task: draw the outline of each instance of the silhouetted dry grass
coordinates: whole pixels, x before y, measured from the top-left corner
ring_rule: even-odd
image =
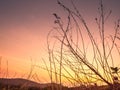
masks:
[[[49,66],[48,64],[43,58],[43,60],[45,67],[38,66],[31,63],[31,67],[30,72],[28,75],[27,79],[30,79],[33,71],[34,67],[38,67],[43,69],[47,71],[51,80],[49,85],[48,86],[43,88],[31,87],[26,87],[26,83],[23,84],[19,86],[12,86],[4,85],[0,82],[0,90],[118,90],[120,89],[119,78],[120,80],[119,71],[119,67],[115,66],[114,63],[114,57],[116,53],[120,56],[119,43],[118,45],[117,40],[120,40],[120,35],[119,24],[120,20],[117,20],[115,24],[114,30],[114,34],[110,35],[106,35],[105,23],[106,23],[110,16],[111,12],[110,10],[107,14],[104,8],[103,1],[104,0],[97,0],[100,1],[100,2],[98,10],[99,12],[99,16],[95,18],[96,25],[95,30],[97,30],[94,35],[94,30],[91,30],[88,24],[90,22],[86,22],[82,15],[77,8],[73,0],[70,0],[71,4],[72,5],[74,9],[73,10],[68,7],[61,2],[61,1],[57,0],[58,5],[62,8],[63,8],[67,15],[66,19],[64,19],[56,13],[53,13],[54,18],[55,16],[55,20],[54,22],[56,26],[48,33],[47,40],[48,57],[49,61]],[[64,87],[64,80],[66,80],[73,87]],[[8,61],[7,64],[7,74],[6,79],[8,76]],[[1,57],[0,59],[0,74],[1,72]],[[96,37],[97,34],[97,39]],[[101,85],[99,84],[102,83]]]
[[[62,79],[65,79],[74,86],[82,86],[80,85],[90,86],[94,83],[96,85],[100,83],[107,84],[108,86],[109,87],[113,89],[117,88],[116,84],[117,85],[119,81],[119,70],[117,66],[114,66],[114,57],[113,52],[118,53],[120,52],[117,42],[116,42],[119,36],[119,20],[117,20],[115,26],[114,30],[114,34],[110,35],[106,35],[105,24],[109,18],[111,12],[110,10],[107,14],[104,8],[103,1],[104,0],[99,0],[100,4],[98,9],[99,13],[99,16],[95,18],[96,24],[95,30],[96,28],[98,29],[97,34],[97,40],[93,33],[94,31],[90,29],[86,21],[78,10],[76,6],[74,4],[73,0],[70,0],[71,3],[74,9],[75,10],[72,10],[66,6],[61,2],[58,0],[58,5],[64,9],[67,14],[67,18],[66,16],[67,21],[63,20],[57,13],[53,13],[55,19],[54,23],[57,25],[49,33],[47,39],[48,50],[49,56],[49,61],[50,65],[49,65],[47,70],[50,74],[51,82],[55,82],[60,84],[61,87],[62,83]],[[56,38],[55,42],[51,44],[50,42],[51,38]],[[87,44],[89,41],[89,47]],[[61,90],[62,90],[60,86],[59,88]]]

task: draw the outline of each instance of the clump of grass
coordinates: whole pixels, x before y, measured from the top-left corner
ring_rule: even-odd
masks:
[[[116,42],[116,39],[119,39],[119,22],[120,20],[117,20],[114,30],[114,34],[108,36],[110,37],[106,38],[107,37],[105,28],[105,24],[109,17],[111,13],[111,11],[108,12],[110,13],[105,14],[104,6],[103,4],[103,0],[99,0],[100,2],[99,12],[99,17],[95,18],[96,23],[96,27],[98,27],[98,34],[97,38],[100,42],[99,44],[96,38],[93,33],[93,32],[89,27],[87,23],[80,12],[78,10],[73,1],[74,0],[70,0],[71,3],[74,9],[75,10],[70,9],[61,2],[58,0],[58,5],[64,9],[67,13],[67,20],[64,24],[64,20],[56,13],[53,14],[55,18],[55,24],[57,25],[53,30],[49,32],[47,39],[49,57],[50,67],[46,67],[50,69],[49,70],[47,69],[50,75],[51,81],[52,83],[55,75],[55,79],[57,83],[58,81],[60,85],[59,89],[62,90],[61,87],[63,79],[63,78],[69,81],[73,86],[86,85],[92,85],[90,84],[96,82],[101,82],[106,84],[109,86],[114,86],[114,81],[113,76],[115,79],[115,77],[112,71],[113,71],[111,67],[114,67],[114,56],[112,52],[115,50],[115,53],[118,53],[120,57],[120,51]],[[51,37],[56,39],[54,44],[51,44],[49,40]],[[119,80],[119,73],[114,70],[117,73],[116,76]],[[87,44],[86,37],[89,42],[89,43],[90,49]],[[51,49],[50,45],[53,45]],[[87,51],[87,49],[89,50],[91,51]],[[108,41],[109,38],[109,43]],[[90,56],[91,53],[91,58]]]

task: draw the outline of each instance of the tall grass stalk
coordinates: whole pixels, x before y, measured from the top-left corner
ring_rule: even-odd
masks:
[[[72,7],[73,5],[74,10],[71,9],[66,6],[60,1],[58,0],[58,5],[64,9],[67,13],[67,20],[65,24],[64,21],[58,14],[54,13],[53,14],[55,18],[55,22],[56,26],[53,31],[52,29],[48,35],[47,40],[49,58],[50,68],[48,71],[50,72],[51,82],[53,81],[52,74],[53,72],[55,74],[56,82],[60,81],[59,82],[60,85],[59,90],[62,90],[62,80],[64,75],[68,81],[73,84],[80,85],[91,85],[91,83],[98,82],[102,82],[108,85],[109,86],[114,86],[114,81],[113,79],[114,75],[112,72],[111,67],[115,68],[114,63],[114,58],[113,51],[116,50],[116,54],[117,52],[120,57],[120,53],[119,46],[116,42],[119,38],[119,19],[117,22],[114,29],[114,34],[107,37],[105,28],[106,22],[109,18],[111,11],[110,12],[106,14],[103,3],[103,0],[98,0],[100,1],[99,8],[99,13],[100,11],[99,17],[95,18],[96,24],[97,29],[98,27],[98,35],[100,36],[96,37],[100,40],[99,44],[92,31],[89,27],[86,21],[78,10],[73,1],[74,0],[70,0]],[[51,36],[55,38],[57,42],[58,43],[51,44],[49,40],[50,40]],[[85,34],[87,37],[87,41],[88,39],[91,46],[91,48],[87,47],[85,38]],[[92,58],[89,57],[88,53],[92,53]],[[117,72],[117,76],[119,79],[119,75]],[[49,48],[52,47],[49,45],[53,45],[53,48]],[[88,51],[87,49],[91,50],[92,51]],[[75,28],[73,26],[74,24]],[[100,69],[101,71],[98,70]],[[59,69],[59,74],[58,72]]]

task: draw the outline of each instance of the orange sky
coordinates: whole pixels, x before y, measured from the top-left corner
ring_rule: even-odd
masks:
[[[2,56],[1,62],[1,66],[2,70],[1,69],[2,75],[0,72],[0,77],[4,77],[7,72],[7,66],[6,62],[8,61],[9,75],[9,77],[13,77],[14,75],[17,77],[27,77],[26,73],[29,73],[31,65],[31,58],[33,62],[34,63],[38,63],[36,64],[41,65],[42,61],[42,58],[46,60],[47,58],[47,53],[46,38],[49,31],[53,28],[54,24],[54,18],[52,14],[52,13],[56,12],[64,18],[66,17],[64,10],[55,2],[58,0],[34,0],[36,1],[28,0],[19,0],[21,1],[14,0],[8,1],[4,0],[0,0],[0,56]],[[85,18],[90,28],[94,28],[93,22],[95,24],[94,19],[97,15],[98,16],[97,8],[99,4],[97,0],[87,1],[89,0],[75,0],[75,3],[78,8]],[[109,26],[114,27],[114,21],[116,21],[119,17],[120,19],[120,10],[119,12],[120,4],[119,6],[120,1],[116,0],[105,0],[105,6],[108,7],[104,9],[108,10],[112,10],[112,14],[108,24],[107,22],[108,27]],[[40,78],[43,78],[43,82],[48,80],[45,78],[49,76],[41,69],[35,69],[34,73],[35,72],[37,71],[41,74]],[[72,8],[69,2],[69,0],[60,0],[66,5],[71,8]],[[112,28],[107,28],[108,32],[112,32]],[[45,73],[40,73],[43,72]]]

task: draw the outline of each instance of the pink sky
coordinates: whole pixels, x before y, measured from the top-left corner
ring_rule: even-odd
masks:
[[[12,74],[16,73],[20,76],[25,75],[23,74],[29,73],[31,62],[31,57],[33,61],[34,62],[39,63],[39,66],[41,64],[42,60],[42,58],[47,59],[47,55],[46,38],[49,31],[50,30],[55,26],[54,23],[54,18],[52,14],[53,12],[57,13],[62,16],[65,17],[65,13],[63,9],[57,5],[56,0],[19,0],[21,1],[15,0],[8,1],[4,0],[0,0],[0,56],[2,56],[2,64],[1,68],[3,69],[2,71],[6,72],[6,61],[8,61],[9,65],[9,73],[13,73],[9,76],[12,77],[13,75]],[[75,4],[86,19],[88,22],[91,28],[93,28],[94,19],[98,14],[97,9],[99,2],[99,0],[92,0],[92,2],[87,0],[75,0]],[[119,6],[120,2],[119,0],[105,0],[106,11],[107,10],[112,10],[112,14],[110,20],[107,24],[112,26],[117,19],[120,18],[120,10],[119,12],[120,4]],[[60,0],[65,3],[65,5],[71,8],[72,8],[69,2],[69,0]],[[112,32],[111,28],[109,28],[108,32]],[[44,75],[40,77],[45,79]],[[45,73],[42,69],[41,71]],[[35,71],[38,70],[37,68]]]

